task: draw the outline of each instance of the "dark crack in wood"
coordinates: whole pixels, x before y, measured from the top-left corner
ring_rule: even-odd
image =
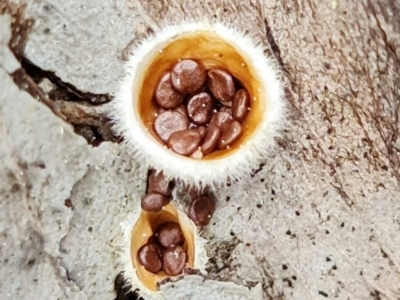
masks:
[[[97,105],[107,103],[111,101],[111,96],[108,94],[96,94],[87,92],[83,92],[79,90],[74,86],[70,83],[64,82],[53,72],[41,69],[35,65],[30,61],[24,57],[23,57],[21,61],[22,68],[28,73],[37,84],[41,84],[42,80],[47,79],[53,84],[53,88],[48,94],[49,98],[56,100],[60,100],[82,102],[87,102],[91,104]]]
[[[26,8],[26,4],[16,4],[9,1],[5,1],[0,4],[0,14],[9,13],[13,20],[11,24],[11,30],[12,34],[9,44],[10,49],[21,64],[21,68],[10,74],[14,82],[21,90],[25,90],[33,97],[47,106],[57,116],[63,120],[73,125],[76,133],[84,137],[92,146],[97,146],[104,141],[121,142],[122,138],[114,136],[111,129],[112,125],[104,110],[98,108],[102,104],[109,102],[112,98],[107,94],[94,94],[80,91],[70,84],[62,81],[52,72],[43,70],[36,66],[24,57],[24,51],[28,35],[33,25],[34,21],[25,17]],[[51,87],[47,93],[40,84],[46,79]],[[52,100],[60,100],[64,102],[55,102]]]
[[[256,176],[255,175],[263,170],[263,167],[267,164],[264,162],[260,164],[258,168],[259,169],[256,169],[252,170],[252,171],[250,175],[252,178]]]
[[[100,105],[95,105],[82,98],[77,98],[76,94],[72,94],[66,91],[62,86],[60,89],[56,82],[50,82],[54,86],[52,97],[45,93],[37,82],[49,77],[43,77],[39,74],[47,73],[26,61],[28,60],[22,59],[22,64],[23,68],[17,70],[11,75],[14,81],[19,88],[25,90],[35,98],[42,102],[51,109],[56,116],[73,125],[75,133],[79,134],[85,138],[90,145],[97,146],[104,141],[121,142],[122,138],[114,135],[112,131],[112,124],[107,115],[106,109]],[[25,67],[30,70],[30,74],[26,71]],[[64,99],[55,101],[52,99],[61,99]],[[37,78],[34,81],[33,77]]]
[[[266,18],[264,20],[264,24],[266,33],[266,37],[270,47],[275,57],[283,71],[287,74],[289,74],[289,73],[285,67],[281,54],[279,47],[276,42],[271,29]]]

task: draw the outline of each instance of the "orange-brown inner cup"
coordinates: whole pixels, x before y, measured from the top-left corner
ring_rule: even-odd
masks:
[[[163,210],[157,213],[142,211],[140,216],[131,233],[131,257],[133,264],[136,269],[137,274],[142,283],[149,289],[155,291],[157,290],[157,283],[168,277],[169,277],[163,270],[155,274],[147,271],[140,263],[138,259],[138,252],[141,247],[146,244],[148,240],[153,234],[158,226],[166,222],[170,222],[171,221],[179,223],[185,239],[185,242],[183,246],[187,254],[188,258],[187,265],[192,268],[194,268],[195,245],[194,244],[194,232],[189,231],[186,225],[182,224],[177,211],[173,205],[169,204],[163,208]]]
[[[174,64],[178,63],[178,59],[193,59],[201,62],[207,69],[218,67],[229,71],[233,76],[237,78],[242,85],[249,93],[251,99],[250,104],[251,109],[242,123],[243,132],[240,138],[230,145],[229,149],[219,150],[213,152],[203,157],[203,159],[218,159],[226,156],[237,150],[239,146],[248,140],[261,120],[263,112],[266,108],[265,101],[261,101],[263,87],[249,61],[251,58],[239,53],[237,49],[221,37],[212,32],[206,31],[198,31],[180,35],[170,42],[153,55],[152,59],[138,86],[140,90],[138,94],[137,108],[142,121],[152,135],[157,140],[163,145],[163,143],[158,137],[153,128],[153,123],[156,117],[157,109],[153,96],[157,84],[162,75],[171,70]]]

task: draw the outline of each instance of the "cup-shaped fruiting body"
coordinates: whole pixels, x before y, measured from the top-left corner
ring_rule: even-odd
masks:
[[[138,290],[138,293],[146,299],[164,299],[159,291],[158,284],[167,278],[171,277],[161,270],[156,273],[149,272],[141,263],[139,257],[139,252],[142,246],[146,245],[151,237],[153,237],[160,225],[170,222],[178,223],[182,231],[184,239],[183,247],[187,256],[186,267],[205,272],[205,264],[208,259],[204,246],[205,240],[199,236],[197,227],[195,225],[182,210],[175,206],[172,202],[164,207],[160,212],[151,212],[145,211],[140,208],[140,200],[125,222],[121,223],[124,233],[124,239],[122,247],[121,264],[124,271],[124,279],[132,286],[131,290]]]
[[[224,182],[227,178],[236,179],[249,172],[260,163],[274,143],[274,137],[277,133],[284,111],[282,85],[277,77],[273,62],[264,55],[262,47],[254,44],[250,38],[234,29],[228,28],[221,24],[184,23],[178,26],[167,27],[146,40],[132,52],[127,65],[127,74],[112,104],[112,114],[118,133],[124,136],[125,140],[139,158],[147,161],[155,169],[162,170],[167,177],[179,178],[189,184],[197,185],[201,182],[205,185],[212,185]],[[218,149],[206,155],[183,156],[175,152],[162,141],[154,130],[154,121],[158,114],[154,98],[157,85],[165,74],[170,71],[178,62],[187,59],[197,61],[208,70],[213,69],[227,70],[249,94],[250,103],[247,115],[241,123],[241,136],[223,149]],[[197,135],[191,132],[187,138],[195,139]]]

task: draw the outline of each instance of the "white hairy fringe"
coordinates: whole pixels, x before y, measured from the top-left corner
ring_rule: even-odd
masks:
[[[119,267],[123,270],[123,275],[127,285],[131,285],[131,291],[139,290],[138,294],[147,300],[158,300],[165,299],[161,291],[153,291],[148,289],[139,279],[131,257],[131,253],[132,231],[141,214],[141,203],[140,199],[134,199],[132,209],[125,221],[120,224],[122,230],[123,236],[120,241],[119,250]],[[205,266],[209,258],[208,257],[205,248],[206,240],[199,235],[199,230],[193,222],[180,208],[175,206],[177,210],[181,226],[186,226],[189,231],[193,232],[195,253],[194,262],[194,269],[201,271],[204,274],[206,274]]]
[[[110,115],[115,124],[114,129],[118,134],[123,136],[128,149],[131,149],[133,158],[146,163],[150,166],[160,171],[162,170],[167,178],[181,179],[188,184],[198,186],[201,181],[203,185],[217,186],[225,183],[227,179],[235,180],[247,175],[265,159],[268,153],[275,144],[274,137],[278,135],[278,130],[283,119],[284,111],[283,89],[277,73],[274,61],[264,55],[263,47],[254,43],[250,37],[233,28],[229,28],[220,23],[195,22],[165,27],[153,36],[147,39],[134,49],[126,65],[126,76],[120,84],[120,88],[111,104]],[[256,101],[267,101],[265,112],[260,124],[247,142],[239,149],[227,157],[216,160],[201,160],[181,156],[167,149],[152,137],[148,131],[143,130],[138,112],[134,110],[132,91],[138,74],[145,71],[143,65],[148,63],[146,56],[162,49],[161,45],[175,36],[187,32],[193,32],[199,30],[208,30],[214,32],[230,43],[241,52],[247,54],[252,66],[265,89],[266,98]]]

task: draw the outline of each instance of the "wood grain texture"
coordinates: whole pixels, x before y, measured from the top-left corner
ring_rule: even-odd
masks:
[[[70,84],[86,92],[99,93],[114,93],[121,75],[122,61],[120,54],[130,39],[134,45],[164,26],[187,20],[213,20],[231,25],[252,36],[265,50],[265,54],[275,58],[278,73],[284,83],[288,107],[286,127],[277,139],[278,148],[252,176],[215,191],[219,200],[212,224],[201,234],[210,240],[208,247],[211,258],[208,269],[212,276],[240,284],[257,281],[263,283],[264,299],[318,299],[324,297],[342,299],[400,299],[400,293],[400,226],[400,134],[400,1],[307,0],[207,1],[149,0],[103,1],[100,9],[96,1],[84,0],[81,7],[68,2],[28,0],[28,12],[37,22],[28,41],[28,55],[34,64],[51,71]],[[121,199],[140,196],[140,176],[134,173],[136,164],[118,145],[105,143],[104,148],[111,148],[106,167],[94,169],[67,191],[76,207],[61,245],[68,253],[57,253],[57,266],[62,265],[67,271],[67,279],[58,280],[65,297],[76,295],[66,287],[72,285],[82,299],[106,299],[115,292],[110,287],[119,271],[116,261],[107,248],[98,247],[94,256],[90,243],[102,244],[117,238],[104,229],[108,225],[117,236],[116,217],[129,213],[122,199],[117,210],[114,203],[115,193]],[[92,222],[90,206],[79,204],[91,194],[96,215],[102,222]],[[22,136],[31,149],[39,149],[42,144],[15,132],[15,136]],[[21,269],[20,277],[31,283],[30,275]],[[89,226],[102,237],[94,237],[85,229]],[[40,178],[32,177],[33,186],[39,186]],[[89,156],[96,155],[92,148],[83,153]],[[26,284],[25,290],[36,289],[35,285]],[[67,149],[65,154],[74,155],[73,150]],[[50,286],[45,289],[51,299]],[[44,274],[38,279],[44,281]]]

